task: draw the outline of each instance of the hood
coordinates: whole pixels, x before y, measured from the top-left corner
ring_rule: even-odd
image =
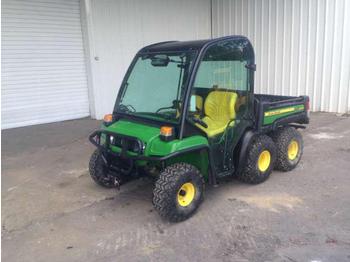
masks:
[[[103,129],[108,130],[106,131],[114,132],[118,134],[130,136],[139,138],[141,140],[146,143],[147,143],[151,142],[154,138],[158,137],[160,132],[160,128],[155,127],[139,123],[129,121],[125,120],[120,120],[107,127],[103,127]]]
[[[200,145],[208,145],[208,141],[205,137],[196,135],[180,140],[175,139],[170,141],[164,141],[160,139],[160,128],[144,124],[134,122],[122,119],[118,121],[107,127],[103,126],[103,129],[112,132],[123,135],[135,137],[139,139],[144,142],[146,146],[145,150],[144,155],[149,156],[164,156],[177,151],[189,148]]]

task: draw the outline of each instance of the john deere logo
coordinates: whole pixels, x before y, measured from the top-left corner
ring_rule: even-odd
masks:
[[[281,114],[288,113],[296,111],[301,111],[303,110],[303,106],[299,107],[290,107],[274,110],[266,112],[265,112],[264,116],[269,117],[267,116],[272,116]]]

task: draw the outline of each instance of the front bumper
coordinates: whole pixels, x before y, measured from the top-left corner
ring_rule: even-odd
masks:
[[[123,135],[108,131],[104,130],[98,130],[94,132],[89,136],[89,141],[105,154],[117,157],[134,160],[155,161],[164,161],[172,157],[181,153],[183,151],[178,151],[165,156],[146,156],[143,154],[145,149],[145,143],[137,138],[129,136]],[[111,146],[116,146],[111,144],[111,137],[116,138],[121,141],[120,146],[120,152],[113,151]],[[137,151],[130,151],[128,147],[136,142]],[[101,137],[103,134],[105,137],[105,143],[101,144]]]
[[[145,147],[144,143],[140,140],[136,138],[115,133],[104,130],[98,130],[94,132],[89,136],[90,142],[103,152],[116,156],[126,158],[138,159],[141,157]],[[118,152],[112,150],[112,147],[118,148]],[[104,136],[103,142],[101,144],[102,136]],[[131,148],[136,150],[130,150]]]

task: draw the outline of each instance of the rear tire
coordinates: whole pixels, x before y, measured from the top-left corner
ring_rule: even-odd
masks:
[[[153,202],[155,208],[162,217],[172,222],[180,222],[192,216],[203,200],[204,186],[204,179],[197,168],[187,163],[177,163],[167,167],[161,173],[155,184]]]
[[[284,171],[289,171],[295,168],[298,164],[302,156],[303,152],[303,142],[302,135],[295,128],[291,127],[285,127],[279,129],[272,133],[271,137],[274,141],[276,145],[277,151],[277,157],[275,167],[277,170]]]
[[[275,161],[276,155],[276,149],[275,145],[273,141],[269,136],[265,135],[260,135],[255,137],[248,149],[245,165],[243,169],[237,176],[240,181],[251,184],[258,184],[264,182],[270,175],[273,169]]]
[[[106,169],[106,168],[102,159],[102,156],[100,151],[96,149],[91,156],[89,164],[89,172],[91,177],[95,183],[103,187],[108,188],[114,188],[118,186],[114,184],[113,178],[108,175]]]

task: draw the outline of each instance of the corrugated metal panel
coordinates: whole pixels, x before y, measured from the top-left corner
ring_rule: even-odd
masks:
[[[256,77],[256,91],[262,93],[293,95],[301,95],[306,94],[311,97],[312,108],[314,111],[345,112],[350,112],[350,1],[343,0],[213,0],[213,37],[235,34],[247,35],[255,47],[257,68]]]
[[[133,57],[140,48],[144,46],[155,42],[171,40],[182,40],[203,39],[210,38],[211,29],[210,26],[210,0],[194,0],[190,1],[184,0],[175,1],[169,0],[151,0],[147,1],[137,0],[122,0],[118,1],[106,0],[92,0],[91,14],[86,14],[91,16],[93,26],[92,35],[93,43],[89,43],[93,51],[91,62],[96,114],[96,118],[101,118],[104,114],[112,111],[116,96],[123,77]],[[98,62],[93,58],[98,56]]]
[[[52,122],[88,116],[89,112],[88,95],[81,25],[79,0],[4,0],[2,6],[2,128],[9,128],[35,124]]]

